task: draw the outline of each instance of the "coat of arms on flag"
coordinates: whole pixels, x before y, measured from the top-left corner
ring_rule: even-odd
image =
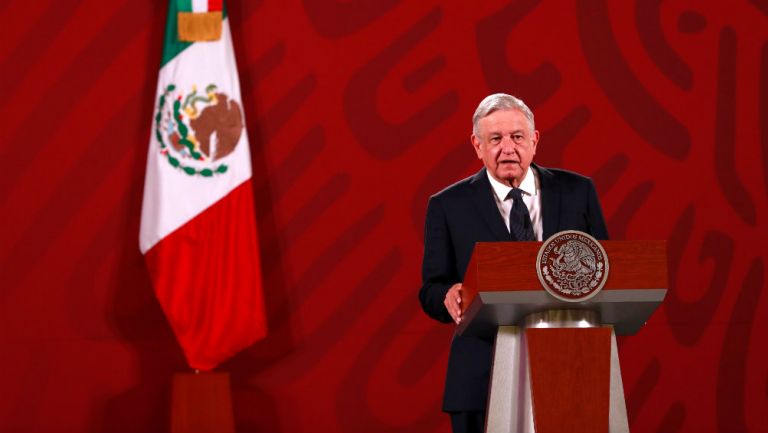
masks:
[[[178,90],[176,85],[170,83],[159,97],[155,121],[155,136],[160,145],[160,151],[171,166],[178,168],[189,175],[199,175],[207,177],[226,172],[228,167],[222,160],[233,152],[238,144],[243,130],[242,111],[238,102],[232,99],[226,93],[218,92],[216,84],[209,84],[203,93],[199,93],[195,85],[187,94]]]

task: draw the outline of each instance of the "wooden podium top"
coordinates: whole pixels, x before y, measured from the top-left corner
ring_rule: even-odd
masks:
[[[602,323],[614,325],[617,335],[630,335],[637,332],[664,298],[668,286],[666,241],[601,241],[610,265],[607,279],[601,292],[591,299],[581,302],[562,302],[546,292],[539,281],[536,269],[537,254],[543,242],[480,242],[476,244],[464,278],[462,303],[464,318],[457,331],[463,335],[494,335],[498,326],[519,324],[523,318],[529,314],[550,309],[588,309],[600,312]]]

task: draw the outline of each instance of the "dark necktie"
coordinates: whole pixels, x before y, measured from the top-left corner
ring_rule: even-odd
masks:
[[[510,213],[510,234],[513,240],[522,241],[535,241],[532,224],[528,210],[522,198],[522,191],[518,188],[513,188],[507,195],[506,200],[513,198],[513,204]]]

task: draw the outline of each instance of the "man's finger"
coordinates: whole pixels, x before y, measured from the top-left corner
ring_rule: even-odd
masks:
[[[462,318],[461,309],[461,296],[460,292],[462,287],[460,283],[457,283],[449,289],[449,290],[444,301],[446,307],[453,320],[458,324],[460,323]]]
[[[454,322],[457,322],[458,318],[456,309],[452,302],[450,298],[447,298],[445,304],[448,311]]]
[[[459,303],[460,303],[460,299],[457,295],[457,297],[454,304],[454,311],[453,315],[455,320],[457,324],[461,322],[462,314],[461,309]]]

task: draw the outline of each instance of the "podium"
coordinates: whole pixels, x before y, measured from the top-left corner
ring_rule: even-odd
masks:
[[[632,335],[638,332],[665,297],[668,280],[665,241],[600,241],[611,266],[602,290],[592,297],[580,302],[569,302],[558,299],[543,288],[536,270],[541,242],[478,242],[465,272],[462,294],[463,319],[456,331],[461,335],[496,336],[486,419],[486,433],[542,433],[571,432],[620,433],[629,431],[615,335]]]

